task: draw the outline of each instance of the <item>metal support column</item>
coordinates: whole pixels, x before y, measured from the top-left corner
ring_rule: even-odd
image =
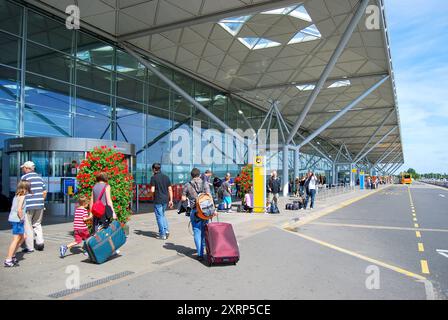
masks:
[[[286,197],[288,196],[289,192],[289,182],[288,159],[289,149],[287,145],[284,145],[283,148],[283,172],[282,176],[283,192],[283,196]]]
[[[355,163],[351,163],[350,166],[350,187],[354,187],[355,185],[355,173],[352,171],[356,168]]]
[[[337,169],[336,162],[333,162],[332,165],[332,184],[335,185],[336,185],[337,179]]]
[[[310,135],[303,141],[299,145],[300,148],[308,143],[326,129],[330,126],[347,112],[354,107],[374,91],[386,81],[391,76],[385,76],[379,81],[359,96],[352,102],[340,111],[331,119]]]
[[[294,149],[294,180],[297,177],[299,177],[300,171],[300,150],[298,149]]]
[[[369,3],[369,0],[361,0],[357,9],[354,15],[348,25],[337,46],[323,72],[313,91],[309,97],[307,101],[301,114],[295,123],[287,139],[286,143],[290,143],[300,127],[304,120],[311,107],[314,103],[317,97],[329,76],[350,39],[356,27],[361,19],[365,15],[365,11]]]
[[[382,142],[394,131],[399,127],[397,126],[395,126],[389,131],[378,141],[370,148],[361,156],[356,159],[355,159],[354,163],[358,163],[359,161],[365,157],[374,149]]]

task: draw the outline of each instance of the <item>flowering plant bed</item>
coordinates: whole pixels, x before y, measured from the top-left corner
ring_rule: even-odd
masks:
[[[235,179],[235,183],[238,183],[240,187],[238,196],[244,200],[244,194],[249,193],[252,187],[253,183],[253,169],[252,164],[247,164],[249,165],[244,166],[241,170],[240,176]]]
[[[83,195],[90,199],[93,187],[96,182],[96,175],[102,172],[108,173],[109,178],[108,184],[111,186],[111,195],[114,206],[114,209],[118,219],[121,223],[126,223],[132,214],[131,208],[131,204],[133,185],[133,177],[129,172],[127,162],[124,155],[114,149],[103,146],[100,148],[96,147],[93,151],[87,153],[87,158],[82,161],[78,168],[77,180],[78,184],[78,191],[77,196]]]

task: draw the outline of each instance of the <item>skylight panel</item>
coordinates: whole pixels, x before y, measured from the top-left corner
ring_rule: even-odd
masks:
[[[248,48],[252,50],[262,49],[267,48],[273,47],[281,45],[282,44],[265,38],[251,37],[245,37],[243,38],[238,38],[238,40]]]
[[[341,80],[336,82],[335,82],[331,85],[327,88],[334,88],[350,86],[351,84],[350,80]]]
[[[289,15],[306,21],[311,22],[312,22],[312,19],[303,5],[297,6],[294,10],[289,13]]]
[[[313,90],[315,89],[315,85],[313,84],[306,84],[304,85],[299,85],[295,87],[301,91],[308,91]]]
[[[288,43],[288,44],[292,44],[310,41],[321,39],[322,35],[321,34],[315,25],[314,24],[310,26],[299,31]]]
[[[288,7],[280,8],[267,11],[263,12],[260,13],[262,14],[270,14],[285,15],[289,14],[297,7],[295,6],[290,6]]]
[[[261,12],[261,14],[270,14],[275,15],[273,14],[282,15],[287,15],[304,20],[305,21],[312,22],[312,19],[303,5],[293,5],[295,6],[291,6],[277,9]]]
[[[231,17],[220,20],[218,24],[231,34],[234,36],[236,36],[243,26],[246,21],[252,16],[249,15],[247,16]]]

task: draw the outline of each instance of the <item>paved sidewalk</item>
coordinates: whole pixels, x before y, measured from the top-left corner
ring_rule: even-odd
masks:
[[[135,215],[129,223],[130,229],[130,235],[126,244],[121,250],[120,254],[102,265],[92,264],[78,249],[74,249],[74,254],[67,253],[65,259],[60,259],[58,255],[59,245],[71,242],[72,223],[65,223],[44,225],[45,251],[24,255],[19,252],[20,268],[0,268],[0,299],[55,299],[49,296],[54,295],[64,298],[66,288],[66,282],[70,275],[70,270],[74,265],[79,269],[81,289],[89,290],[89,287],[105,286],[112,281],[125,281],[133,277],[159,269],[171,264],[182,262],[185,258],[195,258],[194,242],[188,225],[189,219],[182,214],[178,215],[174,209],[167,212],[171,235],[167,241],[156,239],[157,233],[157,226],[154,214],[150,213]],[[292,226],[337,209],[357,199],[382,190],[384,187],[377,190],[359,190],[333,197],[320,202],[316,202],[316,210],[284,211],[284,203],[289,202],[294,198],[284,198],[279,201],[280,214],[273,215],[267,214],[254,214],[240,213],[220,214],[220,221],[229,222],[233,224],[238,241],[250,237],[273,226],[281,227]],[[5,256],[11,237],[10,230],[1,230],[0,235],[0,245]]]

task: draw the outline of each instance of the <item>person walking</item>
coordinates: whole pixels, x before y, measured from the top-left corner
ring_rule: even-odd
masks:
[[[269,205],[273,202],[277,205],[278,200],[281,189],[280,182],[277,176],[277,171],[273,171],[270,179],[268,183],[268,195]]]
[[[86,222],[91,219],[92,219],[93,215],[87,211],[89,200],[87,196],[81,195],[78,199],[78,206],[75,211],[74,216],[74,222],[73,226],[74,234],[74,241],[73,241],[67,245],[61,245],[59,249],[60,258],[63,258],[68,250],[75,246],[79,245],[90,237],[89,231]],[[87,255],[87,252],[83,250],[84,255]]]
[[[169,236],[169,227],[168,222],[166,218],[165,212],[168,204],[169,209],[173,208],[173,194],[171,182],[168,176],[161,172],[161,163],[155,163],[152,165],[153,175],[150,181],[151,188],[151,192],[154,193],[154,210],[159,231],[159,239],[163,240],[167,240]]]
[[[6,267],[13,267],[18,266],[18,260],[16,257],[16,253],[17,251],[25,240],[25,236],[24,225],[26,211],[26,195],[31,193],[31,184],[26,181],[19,182],[13,202],[8,220],[12,224],[12,229],[13,239],[9,247],[8,254],[5,260],[4,265]]]
[[[26,161],[21,167],[24,174],[20,180],[29,182],[31,186],[31,193],[26,195],[26,212],[24,225],[25,233],[25,247],[22,252],[29,253],[34,252],[34,241],[37,250],[42,251],[44,250],[44,239],[42,225],[41,225],[45,208],[44,203],[47,193],[45,184],[41,176],[35,172],[35,164],[31,161]]]
[[[296,177],[294,181],[294,195],[295,197],[299,197],[300,195],[299,191],[300,189],[300,178],[298,177]]]
[[[306,195],[306,196],[304,207],[305,211],[306,209],[308,204],[309,198],[311,198],[310,209],[311,211],[314,207],[314,204],[317,186],[318,180],[317,178],[311,170],[308,174],[308,177],[305,183]]]
[[[227,173],[225,177],[224,181],[221,186],[222,190],[223,200],[223,204],[225,209],[227,213],[232,213],[233,211],[231,210],[232,202],[231,184],[230,181],[231,176],[230,173]]]
[[[182,201],[186,201],[189,200],[191,208],[190,217],[190,221],[192,226],[193,232],[193,236],[197,253],[197,258],[200,262],[204,259],[205,241],[205,226],[208,222],[208,220],[204,220],[196,216],[197,211],[196,206],[196,199],[200,193],[205,193],[210,194],[210,189],[209,185],[204,183],[200,176],[200,172],[198,168],[193,168],[191,172],[191,181],[184,185],[182,196]]]
[[[92,210],[93,204],[99,199],[106,207],[106,211],[104,215],[100,218],[93,216],[93,222],[94,232],[97,232],[100,227],[108,227],[111,219],[117,219],[117,217],[113,205],[111,194],[111,188],[108,182],[108,174],[104,172],[99,172],[96,177],[96,183],[92,190],[92,196],[91,194],[89,209]]]
[[[306,178],[308,177],[304,176],[300,179],[299,194],[301,196],[303,196],[305,192],[305,186]]]

